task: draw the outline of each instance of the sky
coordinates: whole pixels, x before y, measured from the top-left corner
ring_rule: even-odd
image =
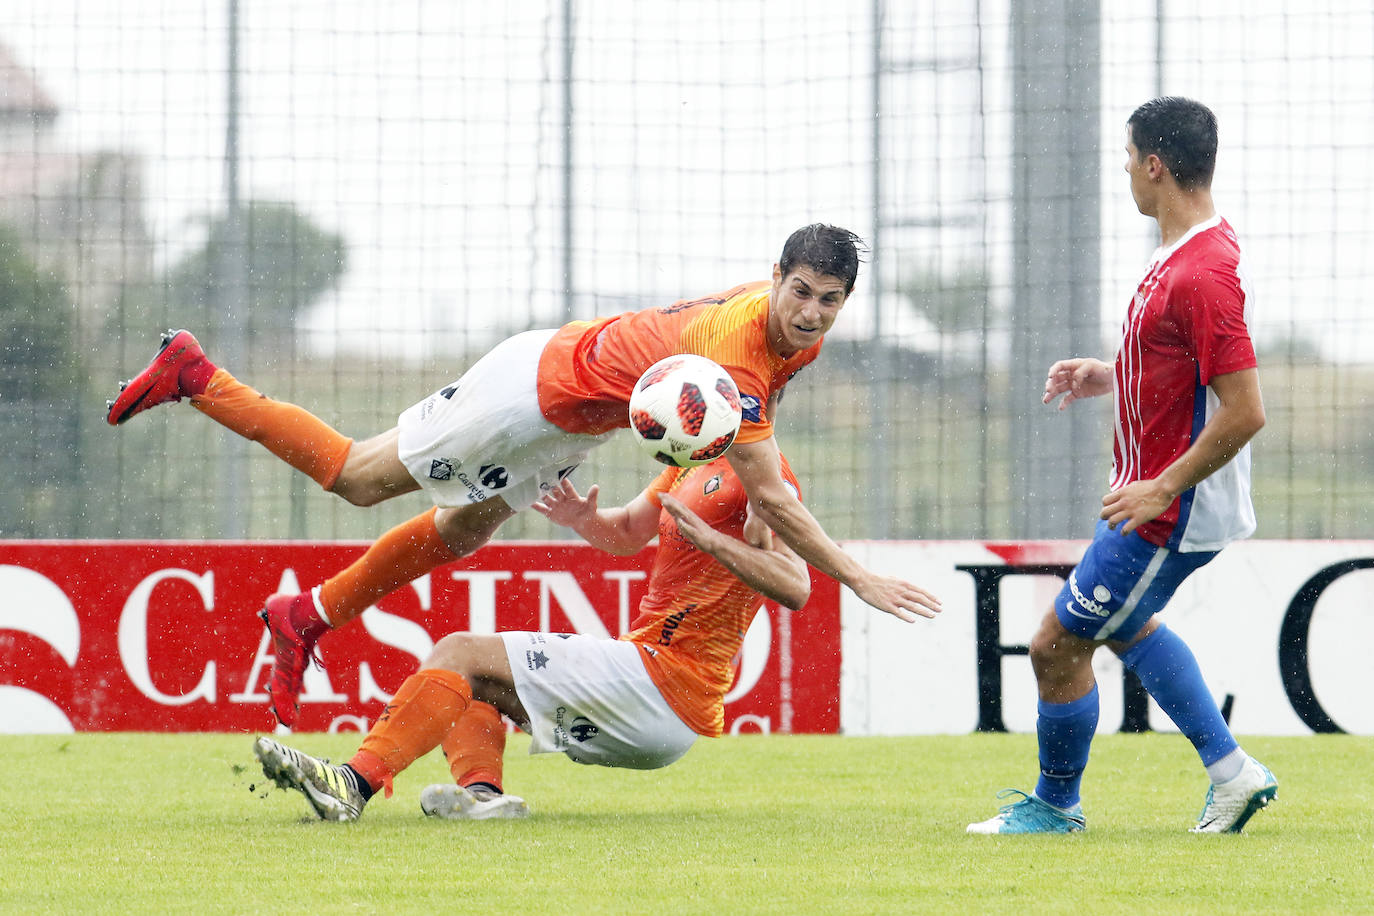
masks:
[[[871,238],[877,212],[884,219],[883,288],[922,268],[948,273],[969,262],[988,262],[995,300],[1007,298],[1011,103],[1007,2],[892,0],[886,4],[880,205],[874,206],[871,3],[795,0],[612,3],[581,0],[574,29],[573,312],[583,316],[651,305],[765,277],[787,232],[813,219],[838,223]],[[469,344],[486,345],[513,329],[560,323],[563,310],[562,2],[241,0],[242,182],[246,197],[294,201],[315,221],[346,236],[351,258],[346,280],[304,321],[314,348],[427,357]],[[1276,342],[1299,335],[1341,362],[1374,362],[1374,323],[1361,299],[1374,276],[1374,172],[1365,165],[1374,115],[1374,11],[1366,1],[1310,0],[1297,11],[1281,0],[1166,3],[1163,91],[1201,98],[1220,116],[1222,144],[1214,190],[1219,209],[1241,233],[1258,299],[1255,335]],[[227,0],[6,0],[0,12],[0,36],[63,109],[55,141],[61,149],[126,149],[142,156],[158,259],[166,263],[197,242],[201,215],[223,208]],[[1110,339],[1152,246],[1151,223],[1133,210],[1121,165],[1123,120],[1159,86],[1152,5],[1104,4],[1102,88],[1102,337]],[[878,326],[916,346],[931,346],[930,325],[891,294],[875,302],[865,275],[840,330],[862,338]]]

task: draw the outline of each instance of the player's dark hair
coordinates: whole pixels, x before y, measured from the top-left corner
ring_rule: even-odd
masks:
[[[848,230],[834,226],[817,223],[799,228],[786,240],[779,262],[780,274],[785,278],[800,266],[805,266],[821,275],[839,278],[844,282],[846,293],[852,292],[857,276],[862,251],[867,249],[861,238]]]
[[[1218,142],[1218,126],[1214,113],[1201,103],[1183,97],[1160,97],[1147,102],[1138,107],[1127,122],[1131,138],[1141,158],[1151,154],[1157,155],[1173,176],[1180,188],[1190,191],[1210,188],[1215,165]]]

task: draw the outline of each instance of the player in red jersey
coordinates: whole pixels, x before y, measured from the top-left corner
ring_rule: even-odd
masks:
[[[1158,223],[1161,240],[1128,309],[1115,363],[1087,358],[1062,359],[1049,369],[1043,402],[1061,397],[1060,410],[1081,397],[1115,394],[1115,463],[1094,540],[1048,611],[1029,648],[1039,690],[1040,777],[1033,794],[1007,790],[1022,797],[987,821],[968,825],[972,833],[1070,833],[1086,829],[1078,792],[1098,718],[1098,694],[1090,659],[1104,643],[1137,675],[1155,701],[1193,743],[1212,781],[1195,832],[1237,832],[1277,794],[1272,772],[1241,749],[1205,683],[1191,649],[1156,617],[1185,577],[1211,560],[1228,543],[1254,532],[1248,442],[1266,422],[1249,328],[1253,308],[1235,232],[1216,212],[1210,190],[1217,146],[1217,119],[1204,105],[1171,96],[1143,104],[1127,122],[1126,169],[1137,208]]]
[[[269,690],[273,710],[285,726],[296,723],[303,672],[321,635],[350,621],[386,594],[445,563],[468,555],[486,543],[504,522],[567,476],[602,439],[628,423],[628,399],[631,386],[652,363],[677,352],[709,356],[730,371],[740,389],[745,416],[728,458],[762,520],[811,565],[851,588],[864,602],[909,622],[940,610],[936,597],[904,580],[872,573],[839,548],[784,484],[771,424],[778,396],[790,377],[817,357],[824,336],[853,290],[859,264],[858,238],[847,230],[816,224],[792,233],[768,282],[745,285],[718,295],[514,336],[495,347],[454,382],[403,412],[395,429],[356,443],[300,407],[266,398],[211,362],[189,331],[169,332],[152,364],[122,388],[106,415],[116,425],[157,404],[189,398],[193,406],[232,430],[257,442],[347,501],[364,507],[423,487],[436,507],[387,532],[354,564],[305,593],[269,597],[261,614],[272,636],[274,660]]]
[[[724,697],[731,684],[744,635],[764,596],[797,609],[810,597],[807,565],[757,519],[741,481],[725,459],[691,469],[668,468],[636,498],[616,509],[598,509],[596,486],[583,497],[564,479],[534,506],[554,522],[572,527],[590,543],[615,554],[635,554],[657,534],[659,543],[637,619],[619,641],[573,634],[510,632],[494,635],[455,633],[442,638],[417,673],[407,679],[348,764],[334,766],[264,736],[254,744],[265,773],[283,787],[300,790],[323,820],[354,820],[377,789],[389,789],[394,776],[437,745],[443,748],[455,782],[427,787],[421,794],[422,809],[431,816],[464,819],[526,816],[526,802],[503,792],[504,713],[532,736],[531,753],[561,752],[577,762],[644,769],[666,766],[681,757],[698,737],[722,734]],[[796,478],[783,460],[781,470],[788,487],[797,493]]]

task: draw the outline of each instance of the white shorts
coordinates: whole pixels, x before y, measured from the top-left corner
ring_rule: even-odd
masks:
[[[590,449],[614,433],[596,436],[567,433],[545,419],[539,409],[536,382],[539,357],[554,330],[523,332],[497,345],[453,383],[405,410],[398,419],[398,455],[409,471],[438,507],[464,506],[500,496],[514,510],[524,510],[585,459]]]
[[[670,764],[684,755],[698,737],[671,709],[645,670],[639,648],[632,642],[585,635],[511,631],[500,634],[505,644],[517,694],[529,717],[528,730],[532,737],[530,754],[560,752],[579,763],[638,769],[654,769]]]

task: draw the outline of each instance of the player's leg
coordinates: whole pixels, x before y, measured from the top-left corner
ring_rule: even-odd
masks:
[[[1020,799],[1003,807],[992,819],[968,825],[968,832],[985,834],[1068,833],[1084,830],[1086,825],[1080,802],[1079,791],[1099,717],[1098,691],[1091,665],[1092,656],[1099,644],[1070,633],[1061,623],[1054,607],[1050,608],[1030,644],[1030,655],[1039,693],[1037,727],[1040,773],[1033,795],[1010,789],[998,796],[1019,795]]]
[[[1204,679],[1196,658],[1182,638],[1157,619],[1153,617],[1133,642],[1111,645],[1125,667],[1136,674],[1149,694],[1194,746],[1214,782],[1224,782],[1239,773],[1244,757]]]
[[[474,701],[455,727],[444,739],[441,745],[454,780],[450,783],[428,785],[420,794],[421,809],[428,816],[456,820],[507,819],[528,817],[529,809],[524,799],[503,791],[503,757],[506,741],[506,726],[499,711],[492,705]]]
[[[269,398],[212,363],[194,336],[185,330],[166,332],[159,353],[139,375],[122,385],[119,395],[109,405],[107,420],[115,426],[152,407],[188,398],[195,408],[237,434],[262,445],[273,454],[329,490],[358,505],[369,505],[419,487],[396,454],[396,430],[357,444],[300,406]]]
[[[399,457],[398,448],[399,428],[392,429],[366,440],[353,442],[333,482],[326,488],[354,505],[372,506],[398,495],[415,491],[421,488]]]
[[[261,615],[272,636],[274,661],[268,687],[272,708],[281,722],[291,728],[296,722],[305,668],[321,635],[345,625],[386,595],[443,564],[469,554],[488,541],[503,522],[515,513],[501,498],[465,506],[430,510],[393,528],[372,544],[360,558],[313,590],[295,595],[275,595],[268,599]]]
[[[502,704],[512,717],[525,718],[514,691],[506,648],[501,636],[459,633],[442,638],[418,670],[404,681],[347,764],[333,766],[264,736],[254,746],[268,776],[284,787],[300,790],[323,820],[355,820],[378,789],[390,796],[392,780],[418,758],[441,744],[475,706],[478,722],[496,712],[490,700]]]
[[[428,816],[457,820],[471,820],[527,817],[530,809],[522,798],[503,792],[503,762],[507,733],[501,710],[508,710],[514,720],[524,723],[527,719],[514,688],[503,641],[497,647],[491,642],[496,637],[454,633],[440,641],[427,663],[465,672],[477,698],[440,744],[453,777],[453,783],[427,785],[420,795],[421,810]]]
[[[1277,781],[1267,767],[1245,753],[1236,740],[1203,677],[1196,658],[1184,640],[1154,616],[1133,640],[1110,645],[1127,669],[1133,671],[1154,700],[1195,747],[1211,781],[1203,811],[1193,830],[1197,832],[1240,832],[1250,817],[1276,797]]]
[[[506,742],[506,725],[499,710],[492,704],[475,701],[455,727],[444,739],[441,746],[455,783],[460,786],[471,787],[480,783],[498,792],[503,789],[503,759]]]
[[[390,795],[392,778],[441,742],[467,709],[473,697],[468,681],[461,675],[445,669],[425,667],[405,680],[348,764],[332,765],[267,737],[258,738],[254,747],[265,774],[280,786],[301,791],[322,820],[357,820],[366,804],[379,788]]]
[[[1099,716],[1098,690],[1091,664],[1092,657],[1099,644],[1075,635],[1064,628],[1052,607],[1030,645],[1030,655],[1038,686],[1037,727],[1040,769],[1035,796],[1061,810],[1070,811],[1079,808],[1081,780],[1088,762],[1091,742],[1095,734]]]
[[[1080,789],[1099,715],[1098,693],[1091,665],[1092,655],[1101,642],[1122,626],[1132,633],[1150,615],[1140,606],[1136,586],[1142,578],[1153,575],[1150,561],[1157,549],[1137,537],[1129,541],[1100,523],[1093,541],[1059,592],[1031,643],[1030,653],[1039,691],[1037,726],[1040,772],[1034,795],[1017,791],[1023,800],[1004,807],[994,818],[967,826],[970,833],[1066,833],[1086,829],[1080,801]]]
[[[363,801],[380,789],[392,795],[392,780],[408,766],[444,742],[472,708],[474,700],[496,713],[488,699],[510,704],[511,672],[503,640],[490,634],[453,633],[438,642],[417,671],[406,679],[344,768],[354,775]],[[508,708],[514,716],[524,717],[518,702]],[[478,719],[485,716],[484,711],[477,710]]]
[[[488,542],[503,523],[516,513],[500,497],[469,505],[431,509],[397,526],[377,540],[359,559],[321,585],[319,599],[330,626],[337,629],[389,593],[443,564],[469,555]]]

